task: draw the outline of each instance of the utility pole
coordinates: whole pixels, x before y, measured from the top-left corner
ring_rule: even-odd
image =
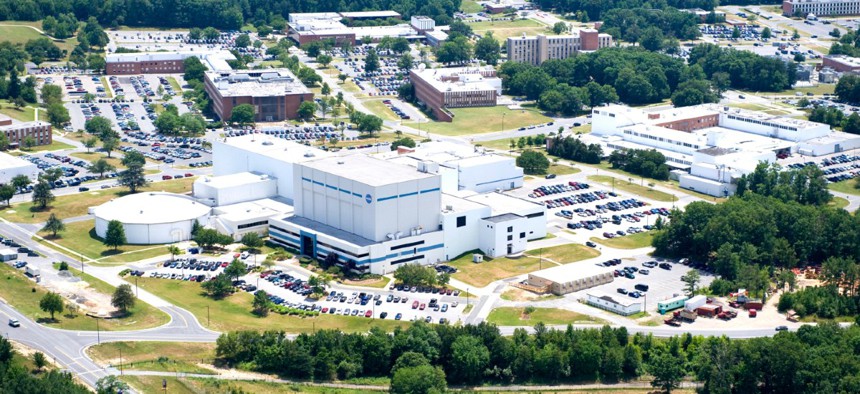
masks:
[[[138,278],[139,277],[135,276],[135,294],[136,298],[139,298],[138,282]]]
[[[119,366],[121,374],[122,375],[123,375],[122,360],[122,351],[120,347],[119,352],[120,357]]]
[[[100,330],[99,319],[100,318],[96,317],[97,329],[97,343],[100,344]]]

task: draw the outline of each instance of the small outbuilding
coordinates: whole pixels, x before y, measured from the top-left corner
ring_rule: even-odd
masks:
[[[577,263],[558,266],[530,273],[528,279],[528,284],[532,286],[544,288],[557,295],[561,295],[587,289],[604,284],[612,282],[614,278],[613,272],[605,267],[601,267],[585,263]]]
[[[4,249],[0,249],[0,261],[4,261],[3,262],[16,260],[18,256],[18,254],[17,250],[11,248],[8,248]]]
[[[625,316],[628,316],[640,312],[644,310],[643,302],[638,299],[610,295],[604,292],[597,290],[587,292],[586,302],[590,305]]]

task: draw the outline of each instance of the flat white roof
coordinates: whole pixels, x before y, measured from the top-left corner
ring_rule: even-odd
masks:
[[[598,266],[592,263],[584,262],[576,262],[553,267],[533,272],[529,274],[546,280],[558,283],[564,283],[587,278],[606,273],[612,272],[612,270],[605,267]]]
[[[598,298],[626,307],[637,305],[642,303],[638,299],[634,299],[627,297],[621,297],[609,294],[605,292],[598,290],[590,290],[585,293],[589,296],[594,298]]]
[[[216,189],[229,188],[239,186],[249,185],[274,181],[274,178],[264,174],[257,174],[250,172],[242,172],[238,173],[220,176],[213,176],[201,177],[194,182],[204,184]]]
[[[131,194],[112,200],[94,208],[92,213],[97,217],[107,220],[117,220],[125,224],[154,224],[171,223],[179,221],[195,219],[205,215],[210,212],[211,208],[194,200],[190,197],[171,193],[151,192],[142,192],[144,193]]]
[[[406,165],[395,163],[361,154],[353,154],[353,155],[323,158],[302,163],[303,166],[327,173],[345,178],[371,186],[380,186],[399,183],[406,181],[438,177],[438,175],[420,172],[416,168]]]
[[[4,169],[19,168],[24,167],[31,166],[35,168],[35,164],[23,159],[11,155],[0,151],[0,169],[6,170]]]
[[[270,157],[281,161],[285,163],[299,163],[324,157],[328,157],[332,155],[331,153],[291,141],[260,134],[250,134],[242,136],[228,138],[223,141],[215,141],[215,144],[223,144],[254,153]]]
[[[206,72],[206,77],[222,97],[241,97],[245,96],[260,97],[275,96],[291,94],[305,94],[311,92],[289,69],[283,68],[276,69],[256,70],[236,70],[210,71]]]
[[[263,218],[280,217],[286,214],[291,214],[295,211],[292,206],[284,202],[279,201],[275,199],[268,198],[266,199],[257,200],[222,206],[214,208],[214,212],[226,220],[234,222],[245,221],[257,218]]]
[[[198,52],[188,51],[152,52],[113,54],[106,55],[105,59],[106,63],[120,63],[131,62],[154,61],[183,60],[192,56],[198,57],[210,70],[230,70],[231,68],[226,60],[235,60],[235,56],[227,50],[219,50],[217,51],[202,51]]]
[[[458,213],[486,208],[486,206],[482,204],[468,200],[468,199],[445,193],[443,192],[441,200],[441,208],[443,214],[450,213]],[[448,210],[449,205],[452,209]]]
[[[386,11],[370,11],[348,12],[340,12],[340,15],[346,18],[386,18],[384,17],[398,18],[402,15],[397,12],[388,10]]]
[[[463,91],[486,90],[496,90],[496,87],[492,85],[489,81],[499,80],[499,77],[484,77],[481,73],[495,72],[491,66],[484,67],[465,67],[433,69],[427,68],[423,69],[411,70],[414,75],[432,86],[439,91]],[[444,79],[457,78],[457,81],[445,80]]]
[[[544,205],[529,201],[502,193],[494,192],[489,193],[473,195],[465,198],[470,201],[476,202],[491,207],[492,211],[492,215],[498,215],[506,213],[511,213],[523,215],[544,210]]]

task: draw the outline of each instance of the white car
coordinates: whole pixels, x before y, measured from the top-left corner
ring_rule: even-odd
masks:
[[[17,319],[13,318],[10,318],[9,321],[9,325],[12,327],[20,327],[20,323]]]

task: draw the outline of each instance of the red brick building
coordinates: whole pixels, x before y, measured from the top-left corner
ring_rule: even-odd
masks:
[[[216,72],[212,71],[206,73],[204,86],[213,104],[213,109],[222,120],[229,120],[232,115],[232,111],[235,106],[243,104],[251,104],[255,110],[255,121],[262,122],[282,121],[296,118],[298,109],[303,101],[313,101],[313,93],[287,69],[269,69],[267,70],[240,70]]]
[[[216,51],[214,52],[164,52],[120,54],[110,54],[106,56],[106,75],[113,75],[167,74],[184,72],[184,59],[193,56],[197,57],[211,70],[230,70],[227,60],[236,59],[229,51]]]
[[[451,122],[454,116],[444,108],[495,106],[497,97],[501,92],[501,79],[496,76],[495,71],[492,67],[476,68],[462,68],[424,69],[410,71],[410,78],[415,89],[415,97],[432,111],[437,120]]]
[[[49,123],[38,121],[17,123],[13,123],[12,119],[4,115],[0,115],[0,133],[5,134],[11,147],[16,148],[22,145],[25,138],[29,136],[34,138],[35,145],[50,145],[52,142],[52,129]]]

